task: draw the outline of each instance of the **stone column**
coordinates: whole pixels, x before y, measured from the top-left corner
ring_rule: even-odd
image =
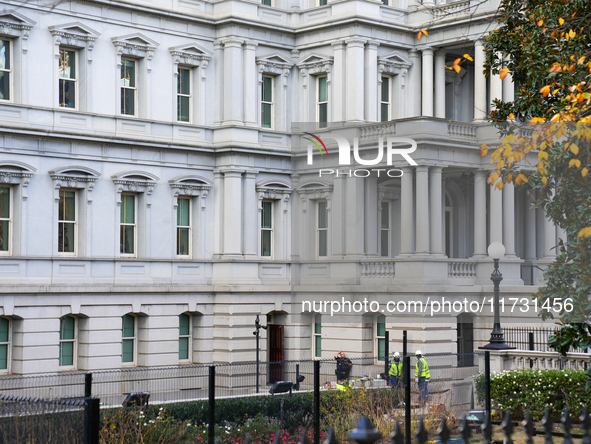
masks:
[[[347,45],[346,54],[346,122],[364,122],[364,46],[367,41],[359,38],[353,38],[346,41]]]
[[[495,99],[498,100],[503,100],[503,82],[500,78],[500,74],[492,74],[491,72],[490,79],[490,110],[497,108],[492,104]]]
[[[536,208],[532,206],[532,202],[530,199],[529,195],[526,195],[524,199],[526,203],[524,208],[525,218],[525,227],[524,231],[525,239],[525,259],[531,260],[535,260],[537,258],[536,243]]]
[[[224,69],[223,71],[223,44],[219,41],[214,41],[214,75],[215,79],[214,84],[214,97],[219,98],[224,96],[223,84],[224,82],[218,80],[223,78]],[[214,105],[214,126],[220,125],[223,120],[223,115],[224,101],[215,100]],[[174,86],[175,90],[174,99],[175,104],[173,109],[176,109],[176,83]]]
[[[433,50],[429,48],[422,49],[422,116],[433,117],[433,85],[434,81],[433,76]]]
[[[442,229],[442,167],[430,167],[429,176],[429,188],[430,218],[431,254],[443,254]]]
[[[445,111],[446,98],[445,77],[446,72],[445,63],[446,49],[443,49],[435,52],[435,117],[442,118],[446,118]]]
[[[366,177],[365,182],[364,213],[365,217],[365,252],[367,256],[378,256],[378,238],[380,230],[381,222],[378,209],[380,204],[378,192],[378,186],[377,177]],[[357,180],[364,180],[360,178]]]
[[[552,248],[556,246],[556,228],[552,221],[545,214],[544,221],[544,258],[552,258],[556,256],[556,249]]]
[[[214,238],[214,245],[213,252],[217,259],[224,251],[223,244],[224,240],[223,238],[224,226],[220,221],[224,220],[223,196],[224,194],[224,178],[223,173],[219,170],[214,170],[214,220],[217,222],[213,224]]]
[[[376,122],[378,119],[378,80],[377,57],[377,50],[379,43],[370,40],[367,45],[365,51],[365,120],[368,122]]]
[[[244,204],[243,211],[242,235],[244,240],[244,254],[245,258],[254,258],[258,256],[258,236],[259,226],[258,202],[256,191],[256,172],[247,172],[244,174],[243,187]],[[279,244],[280,237],[275,239],[276,244]]]
[[[502,88],[503,100],[506,102],[512,102],[514,99],[514,85],[513,81],[512,76],[509,72],[505,78],[502,82]]]
[[[418,99],[421,97],[422,75],[422,64],[421,55],[418,50],[411,50],[409,56],[412,62],[409,75],[409,85],[410,95],[412,99],[408,102],[411,104],[412,108],[408,110],[408,117],[415,117],[421,115],[421,100]]]
[[[511,183],[506,183],[502,191],[503,219],[503,242],[506,252],[506,256],[515,256],[515,200],[514,185]]]
[[[244,84],[242,40],[234,38],[223,39],[224,49],[223,88],[223,99],[224,109],[223,107],[224,124],[243,125],[244,115],[244,92],[243,90]]]
[[[474,256],[484,256],[487,254],[486,235],[486,189],[487,183],[485,171],[476,171],[474,177]]]
[[[339,171],[340,174],[333,179],[333,194],[331,204],[332,222],[330,226],[329,235],[331,238],[331,254],[333,258],[343,258],[346,250],[344,239],[346,227],[345,229],[346,207],[345,209],[346,195],[345,174],[341,171]]]
[[[244,124],[248,126],[258,127],[257,118],[258,101],[257,98],[257,69],[255,57],[256,43],[246,42],[244,46],[244,52],[243,56],[244,60],[243,76],[244,106]],[[275,96],[275,91],[273,93]]]
[[[243,225],[242,214],[242,170],[226,170],[224,173],[224,181],[223,224],[224,228],[223,249],[223,258],[242,258],[242,231],[235,228]],[[249,236],[255,236],[251,232]]]
[[[490,187],[490,215],[489,219],[490,223],[490,243],[497,242],[503,243],[503,200],[502,191],[497,189],[496,187]]]
[[[345,105],[344,80],[345,76],[344,53],[345,44],[341,41],[332,43],[334,54],[334,67],[332,79],[333,81],[333,90],[334,94],[329,99],[333,104],[333,121],[340,122],[345,120]]]
[[[416,201],[415,205],[416,211],[416,217],[415,221],[416,225],[415,232],[415,236],[416,254],[429,254],[430,250],[429,206],[429,182],[428,166],[416,166]]]
[[[413,172],[414,168],[410,167],[404,167],[400,169],[404,172],[401,178],[401,250],[400,255],[406,255],[414,253],[413,242],[414,238],[413,229],[414,213],[413,206]]]
[[[482,121],[486,119],[487,114],[486,91],[486,78],[483,72],[484,68],[485,56],[483,46],[481,40],[476,40],[474,50],[475,50],[474,63],[474,121]]]
[[[364,208],[364,179],[355,177],[347,177],[345,184],[346,188],[345,215],[345,230],[346,256],[349,258],[360,258],[364,256],[364,248],[365,232],[363,212]]]

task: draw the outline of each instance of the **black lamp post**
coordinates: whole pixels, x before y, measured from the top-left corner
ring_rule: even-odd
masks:
[[[261,328],[266,330],[267,326],[262,326],[259,319],[259,315],[256,316],[255,325],[255,330],[252,334],[256,336],[256,393],[259,393],[259,336],[259,332]]]
[[[503,279],[502,275],[499,269],[499,259],[505,255],[505,248],[503,244],[499,242],[494,242],[489,245],[488,250],[488,255],[494,259],[494,269],[491,275],[491,279],[494,285],[494,324],[490,339],[489,344],[479,348],[489,350],[500,350],[515,349],[507,345],[504,340],[504,334],[501,328],[500,320],[499,293],[499,289],[500,283]]]

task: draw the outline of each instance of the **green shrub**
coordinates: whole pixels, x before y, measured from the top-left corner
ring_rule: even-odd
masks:
[[[491,408],[504,411],[509,410],[514,419],[522,419],[528,407],[534,421],[542,420],[547,405],[554,420],[559,420],[563,413],[564,407],[568,404],[571,420],[578,420],[584,405],[591,405],[591,392],[586,391],[587,373],[582,370],[532,370],[528,369],[491,373]],[[477,397],[480,404],[485,404],[485,374],[481,373],[475,379]]]

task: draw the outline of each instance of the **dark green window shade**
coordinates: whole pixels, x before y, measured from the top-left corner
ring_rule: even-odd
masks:
[[[390,217],[390,207],[388,202],[382,202],[381,207],[381,224],[380,237],[381,257],[389,257],[389,239]]]
[[[59,362],[59,366],[72,366],[74,362],[74,351],[75,329],[75,319],[69,316],[65,316],[60,319],[60,339]]]
[[[381,100],[381,121],[389,121],[390,94],[390,77],[382,77]]]
[[[0,369],[8,369],[8,362],[9,340],[10,334],[9,330],[10,326],[10,321],[5,318],[0,318]]]
[[[10,53],[10,41],[6,40],[0,40],[0,100],[10,100],[10,78],[11,74]]]
[[[273,93],[273,81],[272,77],[264,76],[263,78],[261,95],[262,99],[261,114],[261,126],[264,128],[272,128],[272,115]],[[269,4],[270,7],[270,1]]]
[[[122,334],[123,338],[122,343],[122,362],[133,362],[134,360],[135,331],[135,318],[130,315],[124,315],[122,321]]]
[[[328,98],[327,77],[318,77],[318,117],[319,127],[326,127],[328,119]]]
[[[191,71],[190,69],[178,67],[177,90],[177,121],[190,122],[190,107],[191,85],[190,77]]]
[[[189,247],[190,237],[190,200],[187,198],[178,198],[177,215],[177,255],[181,255],[188,256],[190,253]]]
[[[315,357],[321,357],[322,348],[321,345],[321,317],[320,313],[315,315],[314,336],[314,345]]]
[[[376,332],[378,339],[377,344],[378,360],[383,361],[385,358],[385,341],[386,323],[385,316],[381,315],[377,318]]]
[[[272,226],[272,202],[268,201],[264,201],[262,204],[261,225],[261,255],[265,257],[271,257],[271,248]]]
[[[190,320],[190,316],[186,314],[181,314],[179,317],[179,360],[185,360],[189,359]]]
[[[0,187],[0,251],[9,251],[10,229],[10,188],[6,187]]]

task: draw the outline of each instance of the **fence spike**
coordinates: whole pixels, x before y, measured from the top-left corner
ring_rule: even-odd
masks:
[[[545,435],[545,439],[544,444],[553,444],[552,434],[553,426],[553,421],[550,412],[549,407],[546,407],[544,417],[541,422],[542,428]]]
[[[437,430],[436,432],[441,442],[441,444],[447,444],[449,440],[450,436],[450,432],[446,422],[446,417],[442,414],[440,425]]]
[[[585,405],[582,413],[579,419],[580,419],[581,425],[583,429],[583,433],[582,444],[591,444],[591,435],[589,429],[590,429],[591,421],[590,419],[587,405]]]
[[[504,441],[504,444],[513,444],[513,440],[511,438],[514,431],[513,423],[512,423],[509,410],[507,410],[505,414],[504,420],[501,425],[504,434],[506,438]]]
[[[564,439],[563,444],[574,444],[573,441],[571,433],[572,426],[568,409],[568,405],[565,405],[564,413],[561,419],[561,421],[563,425],[564,431]]]
[[[424,424],[423,417],[420,417],[419,422],[415,436],[416,436],[416,442],[419,444],[424,444],[427,442],[428,436],[427,431]]]
[[[390,436],[391,438],[391,444],[404,444],[404,436],[402,433],[400,425],[400,421],[396,418],[394,430]]]
[[[462,438],[464,444],[470,444],[470,440],[472,433],[472,431],[470,425],[468,421],[466,412],[464,412],[462,416],[462,421],[459,429],[461,438]]]
[[[249,434],[246,434],[244,442],[244,444],[250,444],[250,438]]]
[[[490,419],[489,420],[489,416],[487,413],[483,422],[482,426],[482,430],[484,437],[484,443],[487,444],[491,444],[492,442],[492,423]]]
[[[368,418],[363,414],[360,420],[355,429],[352,430],[349,435],[349,439],[356,441],[361,444],[372,444],[381,439],[383,435],[376,429]]]
[[[531,417],[531,413],[529,408],[527,408],[525,418],[521,423],[521,426],[523,426],[523,429],[526,435],[526,443],[524,444],[534,444],[533,438],[535,430],[535,425]]]
[[[336,437],[334,430],[334,428],[332,425],[329,429],[327,436],[324,442],[324,444],[338,444],[338,440],[337,442]]]

